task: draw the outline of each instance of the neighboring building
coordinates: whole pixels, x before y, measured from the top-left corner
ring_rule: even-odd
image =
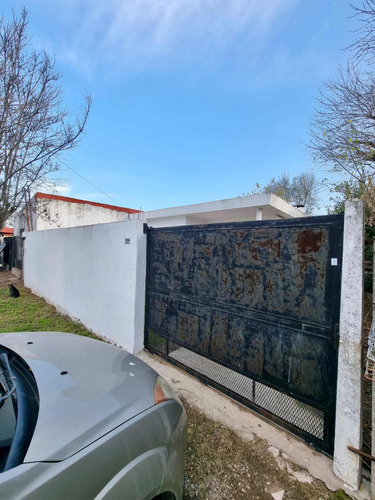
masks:
[[[5,237],[14,236],[14,229],[12,228],[6,227],[0,230],[0,237]]]
[[[296,218],[306,216],[303,210],[294,207],[279,197],[270,193],[265,194],[257,194],[215,201],[155,210],[129,216],[129,218],[135,219],[144,218],[149,226],[154,227],[168,227],[172,226],[217,223],[271,219]]]
[[[138,210],[43,193],[36,193],[28,206],[28,210],[24,209],[14,219],[15,235],[20,235],[24,231],[30,231],[98,224],[133,219],[144,220],[150,227],[165,227],[186,225],[233,222],[270,219],[305,217],[304,211],[294,207],[279,197],[271,193],[250,195],[227,199],[143,212]]]
[[[41,193],[38,192],[16,217],[14,223],[16,235],[20,235],[24,231],[44,230],[49,229],[89,225],[127,220],[128,215],[140,212],[139,210],[105,204],[72,198],[56,195]]]

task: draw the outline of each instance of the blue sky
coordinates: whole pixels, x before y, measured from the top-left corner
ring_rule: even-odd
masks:
[[[60,193],[67,196],[147,210],[233,197],[254,190],[256,182],[263,184],[285,171],[293,175],[314,168],[303,144],[309,141],[307,128],[321,82],[332,77],[338,64],[346,61],[343,49],[352,39],[356,23],[350,17],[353,13],[346,0],[105,0],[29,0],[24,2],[8,1],[3,6],[3,14],[9,18],[12,8],[19,10],[24,3],[29,11],[29,29],[34,47],[55,55],[58,69],[63,73],[62,83],[69,108],[73,113],[80,110],[83,91],[91,92],[94,101],[85,136],[78,148],[65,156],[66,163],[111,197],[109,198],[68,169],[61,174],[70,180]]]

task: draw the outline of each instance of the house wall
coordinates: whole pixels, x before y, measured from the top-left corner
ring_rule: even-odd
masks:
[[[202,224],[246,221],[268,219],[291,218],[306,217],[304,211],[294,207],[279,197],[271,193],[258,194],[195,204],[161,209],[144,212],[144,217],[150,227],[168,227],[180,225]],[[131,218],[138,217],[138,214],[129,216]]]
[[[201,224],[206,222],[201,219],[183,215],[178,215],[180,216],[175,216],[155,218],[145,218],[145,222],[146,221],[150,227],[169,227],[189,225]]]
[[[29,220],[31,231],[71,227],[114,222],[128,220],[128,213],[123,211],[118,211],[98,206],[85,203],[80,203],[49,199],[38,199],[35,211],[31,210],[29,214]],[[19,236],[21,230],[28,230],[26,214],[25,209],[14,217],[14,224],[15,234]]]
[[[76,318],[99,335],[119,344],[130,352],[139,352],[143,347],[144,311],[146,260],[146,237],[143,233],[143,221],[127,221],[114,223],[44,231],[36,231],[25,233],[24,272],[25,285],[70,316]]]
[[[58,227],[62,228],[67,227],[73,227],[93,224],[97,224],[120,221],[126,220],[128,214],[126,213],[88,204],[75,203],[58,200],[39,200],[39,205],[46,209],[49,213],[50,220],[44,218],[39,215],[37,218],[37,225],[35,229],[40,230],[50,229]]]

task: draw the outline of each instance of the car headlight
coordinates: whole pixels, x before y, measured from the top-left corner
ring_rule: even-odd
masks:
[[[181,402],[169,384],[159,375],[155,378],[154,389],[154,401],[155,405],[163,402],[169,400],[174,400],[181,404]]]

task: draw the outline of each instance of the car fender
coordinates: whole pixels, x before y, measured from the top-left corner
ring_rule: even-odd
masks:
[[[158,495],[163,481],[167,460],[168,452],[166,447],[161,447],[149,451],[139,456],[120,471],[112,479],[105,487],[95,498],[95,500],[113,500],[123,498],[127,498],[131,499],[135,498],[150,499]],[[138,480],[142,476],[142,481]]]

